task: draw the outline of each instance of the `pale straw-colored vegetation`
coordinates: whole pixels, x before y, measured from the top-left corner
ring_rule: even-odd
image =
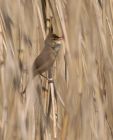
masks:
[[[113,0],[15,0],[0,0],[0,140],[80,140],[113,140]],[[53,75],[54,83],[48,83],[48,80],[38,75],[33,81],[32,78],[32,71],[31,71],[33,62],[44,46],[44,40],[48,32],[48,24],[50,24],[47,19],[52,17],[53,32],[60,36],[63,35],[64,39],[62,42],[62,48],[56,61],[53,67]],[[27,87],[26,92],[22,93],[26,86]]]

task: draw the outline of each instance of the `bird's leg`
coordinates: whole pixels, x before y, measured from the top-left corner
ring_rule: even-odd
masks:
[[[48,80],[48,78],[42,74],[40,74],[41,76]]]
[[[25,94],[26,93],[27,85],[26,86],[22,92],[21,93],[21,94]],[[42,74],[39,75],[41,76],[48,80],[49,81],[50,81],[47,77]]]
[[[49,78],[48,78],[42,74],[40,74],[41,76],[48,80],[48,83],[53,83],[54,82],[53,79]]]

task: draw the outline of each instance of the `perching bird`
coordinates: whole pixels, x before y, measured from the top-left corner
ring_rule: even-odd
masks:
[[[41,53],[40,54],[35,60],[33,64],[33,74],[34,78],[37,74],[41,74],[40,75],[44,72],[50,69],[52,66],[58,54],[59,50],[61,47],[61,41],[63,38],[64,37],[60,37],[55,34],[49,34],[46,39],[45,42],[45,46]]]

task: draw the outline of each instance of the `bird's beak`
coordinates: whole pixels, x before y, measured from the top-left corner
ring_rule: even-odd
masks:
[[[64,40],[64,36],[61,36],[61,38],[60,36],[58,40]]]

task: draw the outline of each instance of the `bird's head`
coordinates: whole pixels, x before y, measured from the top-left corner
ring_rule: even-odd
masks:
[[[63,36],[60,37],[55,34],[52,34],[48,36],[47,37],[45,41],[48,45],[49,46],[55,50],[57,53],[61,47],[61,41],[64,39]]]
[[[61,43],[61,40],[63,40],[63,36],[60,37],[55,34],[52,34],[50,38],[52,39],[50,40],[57,43]]]
[[[51,41],[53,45],[51,46],[57,53],[61,47],[61,41],[63,40],[63,36],[61,37],[57,36],[56,34],[52,34],[51,39]]]

